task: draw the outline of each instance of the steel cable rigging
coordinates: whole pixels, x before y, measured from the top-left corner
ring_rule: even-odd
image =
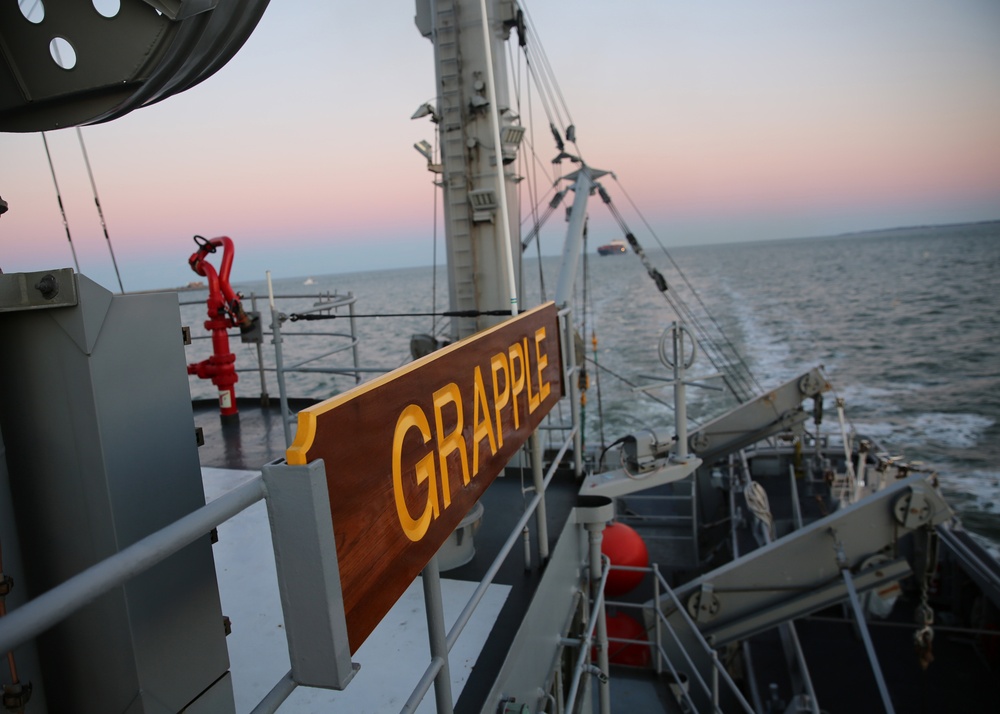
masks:
[[[644,251],[604,188],[599,185],[598,190],[603,201],[626,237],[633,251],[637,254],[661,293],[681,319],[693,328],[705,353],[712,365],[720,374],[731,394],[741,403],[748,401],[760,388],[743,359],[699,298],[698,301],[703,311],[717,328],[722,337],[721,342],[714,337],[699,317],[676,291],[668,290],[666,279],[650,262]],[[671,261],[686,286],[697,297],[697,292],[677,265]],[[729,355],[724,348],[720,345],[729,345]]]
[[[742,354],[730,339],[722,327],[705,304],[697,291],[666,248],[618,178],[612,174],[616,183],[646,228],[694,298],[702,311],[717,332],[718,338],[711,337],[709,331],[702,325],[699,329],[699,337],[708,344],[708,348],[716,351],[725,358],[726,349],[729,353],[728,358],[733,361],[741,374],[741,380],[747,385],[751,394],[763,392],[763,388],[753,374]],[[700,321],[696,318],[694,322],[700,326]],[[695,315],[684,305],[690,315]]]
[[[123,286],[121,276],[111,241],[102,207],[100,201],[94,176],[82,132],[79,127],[75,128],[86,168],[103,234],[110,254],[115,274],[121,294],[125,292]],[[46,133],[42,131],[41,135],[56,194],[57,201],[66,235],[71,251],[77,274],[81,272],[79,261],[72,238],[69,224]]]
[[[668,290],[667,280],[652,263],[603,186],[597,183],[596,187],[609,211],[660,292],[677,315],[689,325],[697,336],[709,361],[721,375],[728,390],[740,403],[745,402],[763,390],[740,352],[707,307],[683,271],[670,254],[613,172],[613,177],[624,195],[658,245],[699,309],[696,313],[676,290]],[[528,10],[524,9],[523,25],[518,26],[519,33],[524,26],[534,36],[529,43],[525,37],[520,43],[524,56],[529,82],[533,80],[558,151],[552,164],[557,166],[564,158],[586,166],[581,158],[572,117],[538,37]],[[531,207],[532,226],[522,240],[522,252],[537,238],[542,228],[562,202],[568,189],[563,189],[554,194],[539,216],[540,201],[534,200]],[[571,143],[578,156],[566,153],[566,142]],[[536,187],[529,170],[527,176],[531,189]],[[558,184],[558,178],[551,186],[553,191]],[[521,88],[518,83],[518,102]],[[515,73],[520,78],[519,66]],[[532,145],[531,154],[536,155]]]

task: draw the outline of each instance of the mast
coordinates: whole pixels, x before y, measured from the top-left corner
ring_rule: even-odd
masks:
[[[560,272],[555,297],[556,304],[562,306],[570,304],[572,300],[580,254],[583,247],[583,235],[589,198],[594,189],[599,186],[596,180],[610,172],[590,168],[580,160],[581,168],[565,178],[574,182],[571,187],[575,195],[568,219],[569,223],[564,242]]]
[[[482,310],[510,310],[520,266],[519,206],[512,167],[523,131],[509,106],[506,63],[497,60],[492,66],[495,88],[489,88],[489,61],[504,57],[504,43],[517,23],[519,8],[512,0],[416,0],[416,23],[419,31],[434,44],[437,94],[436,120],[440,137],[446,244],[449,282],[449,309],[453,311]],[[451,338],[460,339],[499,322],[502,318],[484,316],[476,318],[453,318]],[[481,7],[488,7],[490,47],[485,47]],[[495,146],[499,135],[504,179],[500,187]],[[493,124],[492,115],[499,116],[499,128]],[[496,96],[495,112],[490,102]]]

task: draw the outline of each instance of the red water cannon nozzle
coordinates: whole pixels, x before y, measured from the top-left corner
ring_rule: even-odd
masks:
[[[212,333],[213,355],[201,362],[189,364],[187,368],[188,374],[194,374],[203,379],[210,379],[219,391],[220,413],[222,417],[238,417],[234,384],[239,380],[235,368],[235,355],[230,349],[227,329],[238,326],[243,333],[252,328],[252,321],[242,307],[241,298],[231,287],[229,277],[234,256],[234,245],[232,240],[226,236],[209,239],[197,235],[193,237],[199,249],[191,255],[188,262],[194,272],[208,280],[207,317],[204,327]],[[218,251],[218,247],[224,250],[218,271],[207,260],[208,256]]]

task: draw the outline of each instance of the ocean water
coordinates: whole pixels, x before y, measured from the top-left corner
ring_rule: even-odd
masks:
[[[653,244],[644,248],[667,279],[671,291],[693,307],[700,300],[743,357],[759,384],[770,388],[821,364],[836,390],[827,400],[824,429],[838,430],[832,396],[844,397],[850,422],[858,432],[876,438],[889,452],[938,470],[943,488],[968,528],[996,546],[1000,541],[1000,281],[1000,223],[903,229],[837,237],[675,248],[670,251],[673,263]],[[592,384],[587,391],[586,440],[605,444],[629,432],[672,426],[671,393],[664,388],[645,393],[633,389],[668,376],[657,351],[662,334],[677,317],[635,256],[602,257],[589,253],[578,294],[577,324],[584,338]],[[358,315],[434,312],[434,269],[429,267],[349,274],[305,276],[275,280],[275,292],[283,294],[325,290],[355,294]],[[431,317],[357,317],[361,364],[392,370],[409,360],[409,336],[444,329],[444,323]],[[349,339],[317,333],[349,333],[346,318],[329,321],[283,323],[285,366],[341,348],[316,364],[345,366],[350,363]],[[288,377],[290,394],[324,398],[353,386],[353,378],[302,372]],[[550,296],[557,280],[558,258],[525,261],[525,306],[537,304],[545,286]],[[688,412],[694,422],[709,420],[733,403],[719,392],[690,388]],[[255,347],[235,344],[242,379],[236,388],[241,396],[260,392]],[[204,303],[182,306],[182,317],[196,335],[203,332]],[[260,295],[265,324],[270,321],[264,282],[238,286],[245,296]],[[437,268],[436,310],[448,309],[443,267]],[[277,308],[288,315],[312,305],[313,298],[280,301]],[[204,339],[189,348],[189,361],[205,358],[211,346]],[[213,397],[212,385],[191,378],[192,396]],[[688,372],[693,377],[715,371],[702,354]],[[263,349],[265,365],[274,365],[273,347],[268,340]],[[204,301],[203,290],[182,294],[182,301]],[[273,375],[267,376],[269,393],[278,395]]]

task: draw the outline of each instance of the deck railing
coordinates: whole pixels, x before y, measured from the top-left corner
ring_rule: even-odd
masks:
[[[255,345],[256,365],[248,366],[238,358],[236,369],[237,374],[257,373],[260,398],[265,405],[269,402],[270,396],[267,374],[272,372],[278,387],[286,447],[291,445],[293,436],[292,431],[295,415],[290,408],[287,380],[289,374],[322,374],[353,378],[354,385],[360,383],[364,374],[380,374],[390,371],[390,367],[362,366],[358,350],[360,342],[355,315],[356,298],[351,292],[343,293],[324,291],[312,293],[296,293],[274,294],[269,281],[268,294],[261,296],[252,291],[245,300],[249,301],[251,313],[260,316],[261,330],[246,342]],[[310,330],[288,330],[283,325],[293,317],[280,307],[298,303],[293,316],[297,319],[313,315],[332,316],[340,310],[347,310],[344,316],[350,325],[348,331]],[[286,364],[285,340],[292,338],[298,343],[305,340],[325,342],[319,352],[300,357],[292,364]],[[352,357],[348,364],[330,365],[330,359],[349,350]],[[193,308],[204,305],[204,300],[179,300],[182,308]],[[270,320],[265,330],[261,309],[264,299],[269,307]],[[191,336],[191,342],[211,340],[211,334],[199,332]],[[269,340],[273,346],[273,357],[265,357],[264,340]],[[232,327],[230,338],[235,341],[241,337],[237,329]],[[296,351],[300,355],[309,349]]]
[[[236,370],[238,374],[257,373],[262,403],[267,404],[270,398],[266,374],[273,373],[278,387],[286,447],[291,446],[293,439],[292,427],[297,415],[289,408],[288,374],[325,374],[352,378],[355,385],[360,383],[366,374],[385,374],[396,367],[362,365],[359,353],[360,342],[355,315],[356,297],[351,293],[324,292],[285,294],[274,294],[270,287],[265,297],[250,291],[249,298],[252,312],[260,314],[260,301],[266,298],[270,313],[269,327],[252,340],[256,351],[256,366],[241,365],[238,357]],[[580,403],[579,372],[572,337],[572,308],[564,308],[558,312],[561,325],[564,383],[564,394],[569,396],[571,418],[568,425],[550,417],[538,430],[544,434],[560,430],[563,435],[575,431],[573,453],[575,473],[583,473],[583,427],[578,407]],[[296,307],[294,315],[330,315],[334,311],[346,308],[350,327],[348,332],[312,330],[289,331],[282,326],[292,318],[280,309],[280,305],[295,301],[312,301],[311,307]],[[338,344],[287,365],[285,342],[289,337],[299,340],[339,340]],[[346,365],[319,364],[347,351],[351,350],[351,362]],[[181,308],[204,307],[205,300],[179,300]],[[265,358],[263,344],[268,338],[274,347],[273,363]],[[191,342],[212,340],[210,332],[191,335]],[[230,339],[240,338],[237,328],[231,328]],[[551,436],[550,441],[561,437]],[[298,396],[314,396],[309,393]]]
[[[266,493],[261,476],[252,479],[158,531],[151,534],[74,576],[0,618],[0,651],[7,652],[43,632],[107,592],[144,572],[199,538],[207,535],[215,528],[265,497]]]
[[[684,646],[681,638],[660,607],[654,607],[654,634],[655,672],[662,675],[665,666],[670,673],[674,684],[671,688],[674,695],[688,707],[688,711],[694,712],[698,710],[690,694],[688,682],[676,663],[669,658],[662,643],[664,631],[668,634],[677,646],[697,685],[712,704],[714,711],[719,711],[720,693],[720,677],[743,711],[753,714],[754,710],[728,673],[717,652],[705,638],[659,569],[658,564],[647,567],[612,565],[611,570],[653,573],[654,598],[653,602],[659,604],[662,594],[666,594],[682,617],[685,626],[693,634],[698,646],[712,660],[711,685],[707,682]],[[647,640],[639,640],[608,636],[609,643],[613,643],[649,647],[651,643]],[[645,609],[643,604],[609,600],[606,605],[622,608]]]
[[[9,651],[47,630],[105,593],[139,575],[269,495],[262,476],[257,474],[244,483],[168,526],[149,535],[0,618],[0,651]],[[544,477],[542,490],[533,497],[455,623],[433,653],[432,660],[401,711],[413,712],[447,662],[448,653],[454,646],[529,520],[544,501],[544,492],[554,476],[559,462],[572,443],[576,433],[574,429],[566,438],[558,455]],[[289,673],[280,679],[253,711],[258,714],[275,711],[297,686]],[[424,570],[425,588],[436,588],[440,598],[440,580],[435,560]],[[428,619],[432,632],[435,626],[443,628],[443,619],[431,612]],[[449,690],[450,700],[450,681],[444,684]]]
[[[445,651],[432,651],[432,660],[402,709],[401,714],[413,712],[423,699],[442,667],[447,661],[447,655],[454,646],[499,570],[520,538],[522,532],[532,516],[544,501],[544,494],[556,472],[559,462],[573,442],[576,432],[575,427],[567,437],[544,477],[542,489],[528,502],[521,517],[511,530],[510,534],[452,627],[447,634]],[[437,571],[435,565],[431,575],[432,581]],[[440,581],[438,576],[436,587],[440,589]],[[443,713],[439,705],[439,714]],[[450,689],[450,682],[445,685]]]
[[[280,352],[281,340],[287,337],[333,340],[337,341],[336,346],[320,354],[313,355],[293,365],[283,367],[284,372],[318,372],[353,376],[358,383],[363,373],[371,370],[361,367],[358,352],[359,340],[355,315],[355,306],[357,299],[351,292],[321,291],[313,293],[292,293],[259,295],[252,291],[243,301],[249,302],[250,314],[257,315],[263,320],[261,301],[266,301],[270,311],[270,320],[265,330],[263,321],[258,336],[244,341],[256,346],[258,366],[254,367],[238,366],[236,372],[245,373],[258,372],[261,397],[268,397],[268,387],[265,372],[277,372],[276,366],[269,365],[264,355],[263,345],[266,338],[270,338],[276,350]],[[301,319],[306,315],[332,315],[343,308],[348,312],[342,316],[349,322],[348,331],[295,330],[282,332],[281,327],[285,322]],[[309,367],[315,363],[347,350],[352,351],[352,363],[348,366]],[[185,318],[189,320],[202,317],[195,310],[206,305],[204,300],[188,300],[180,299],[179,306],[190,309],[185,311]],[[192,342],[211,340],[211,333],[198,330],[191,333]],[[229,331],[231,339],[240,339],[240,333],[235,327]],[[290,303],[298,305],[291,314],[282,311],[282,307],[289,308]],[[388,371],[381,367],[373,371]]]
[[[0,652],[10,651],[42,633],[109,591],[140,575],[258,502],[269,498],[269,487],[264,476],[257,474],[245,482],[169,525],[143,538],[10,612],[0,620]],[[548,470],[535,484],[535,492],[492,563],[450,630],[444,635],[443,614],[429,604],[428,619],[431,641],[432,659],[403,708],[403,712],[413,712],[433,683],[438,691],[438,712],[451,712],[451,681],[440,676],[447,668],[448,653],[453,648],[532,516],[538,515],[541,533],[545,510],[545,493],[567,451],[580,442],[579,418],[574,418],[574,424],[567,432]],[[577,373],[573,350],[565,348],[571,327],[570,310],[560,311],[565,394],[574,395]],[[298,686],[290,672],[283,676],[254,708],[254,714],[274,712]],[[440,577],[435,556],[424,571],[425,601],[440,603]],[[283,527],[294,528],[295,524],[285,523]],[[577,449],[577,469],[581,468]],[[281,526],[271,523],[273,531]]]

